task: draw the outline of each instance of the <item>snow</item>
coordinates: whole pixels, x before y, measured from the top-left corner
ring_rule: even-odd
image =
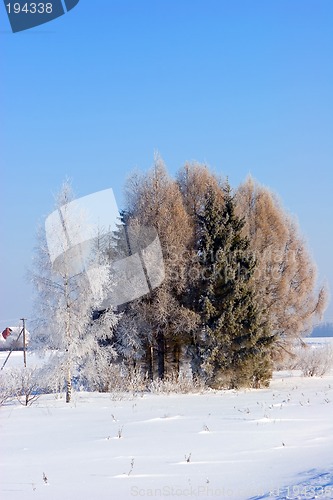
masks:
[[[304,378],[297,372],[276,372],[269,389],[234,391],[215,391],[183,395],[75,393],[72,403],[66,404],[64,398],[44,395],[31,407],[23,407],[17,402],[8,403],[0,409],[0,498],[6,500],[29,499],[87,499],[184,498],[254,500],[265,499],[296,499],[333,498],[333,373],[320,378]],[[14,352],[5,369],[23,363],[22,353]],[[41,364],[37,356],[28,354],[28,366]],[[6,353],[0,353],[1,367]]]

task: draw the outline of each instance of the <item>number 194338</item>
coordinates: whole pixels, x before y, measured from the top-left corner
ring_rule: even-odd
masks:
[[[23,4],[16,2],[9,2],[6,6],[8,14],[22,14],[20,13],[29,14],[51,14],[53,9],[52,2],[45,3],[43,2],[36,3],[34,2],[27,2]]]

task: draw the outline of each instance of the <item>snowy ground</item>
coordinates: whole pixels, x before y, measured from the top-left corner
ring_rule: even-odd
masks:
[[[116,396],[92,393],[77,393],[70,405],[52,396],[42,396],[34,405],[26,408],[15,402],[0,408],[0,499],[5,500],[25,499],[98,500],[148,498],[183,498],[251,500],[268,499],[296,499],[333,498],[333,374],[322,378],[303,378],[297,372],[276,373],[269,389],[241,391],[223,391],[192,395],[160,395]],[[22,353],[14,353],[10,364],[21,363]],[[5,358],[5,353],[0,353],[0,366]],[[34,357],[29,357],[28,362],[33,363]]]

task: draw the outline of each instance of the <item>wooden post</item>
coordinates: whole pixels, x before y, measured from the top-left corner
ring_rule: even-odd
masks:
[[[26,319],[25,318],[21,318],[21,319],[23,323],[23,349],[24,365],[25,369],[27,367],[26,352],[26,332],[25,323]]]
[[[1,368],[2,371],[7,362],[10,356],[18,342],[23,331],[23,329],[22,329],[19,334],[15,342],[12,343],[12,346]]]

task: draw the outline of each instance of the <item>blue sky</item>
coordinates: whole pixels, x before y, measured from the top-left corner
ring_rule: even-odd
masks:
[[[333,180],[333,2],[328,0],[81,0],[72,11],[52,22],[28,31],[12,34],[4,7],[0,9],[1,81],[0,99],[2,123],[0,131],[1,151],[1,279],[0,328],[17,322],[20,317],[31,317],[31,290],[25,280],[26,269],[30,266],[37,227],[54,207],[54,197],[66,176],[71,177],[76,194],[81,196],[112,186],[121,207],[123,183],[134,168],[146,169],[151,166],[154,150],[159,151],[172,174],[187,160],[206,162],[218,173],[228,176],[234,188],[249,174],[278,193],[286,209],[297,216],[303,233],[318,267],[321,281],[326,279],[333,291],[332,247]],[[333,321],[332,302],[324,319]]]

